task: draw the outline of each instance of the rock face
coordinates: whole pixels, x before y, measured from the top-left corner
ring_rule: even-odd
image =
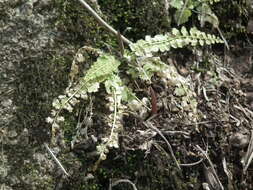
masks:
[[[45,120],[49,113],[52,99],[58,95],[67,85],[67,74],[71,65],[71,59],[66,58],[69,54],[72,59],[74,46],[70,42],[72,38],[63,31],[72,31],[77,39],[80,35],[74,32],[78,26],[83,38],[88,44],[101,41],[100,37],[103,38],[104,33],[93,20],[85,15],[80,19],[78,14],[76,25],[70,22],[68,27],[62,25],[60,30],[56,27],[58,20],[59,13],[56,6],[57,2],[63,7],[64,1],[58,0],[0,0],[0,95],[0,143],[1,141],[0,156],[1,161],[0,168],[0,189],[52,189],[57,186],[57,182],[61,174],[58,168],[46,151],[43,143],[49,140],[50,132],[50,128],[46,125]],[[90,33],[85,31],[93,29]],[[84,17],[88,22],[83,22]],[[69,0],[65,3],[71,4]]]
[[[1,62],[0,67],[0,126],[1,157],[0,172],[0,189],[53,189],[52,177],[50,174],[54,168],[54,163],[49,158],[45,151],[44,147],[38,146],[38,142],[36,142],[30,137],[37,132],[42,138],[46,138],[48,129],[44,126],[45,129],[38,131],[41,127],[38,121],[44,119],[38,118],[40,114],[30,114],[38,112],[43,106],[38,104],[36,109],[30,100],[38,98],[42,100],[47,104],[48,95],[46,90],[41,89],[41,83],[44,78],[48,76],[42,66],[48,56],[53,48],[56,32],[53,27],[52,22],[54,18],[54,10],[50,7],[52,2],[48,0],[34,0],[28,1],[10,0],[2,0],[0,3],[0,57]]]
[[[48,153],[43,144],[50,141],[50,135],[51,129],[44,119],[48,116],[51,109],[52,100],[60,94],[68,86],[68,74],[76,47],[91,42],[95,38],[98,30],[97,24],[88,16],[84,16],[80,19],[80,12],[73,18],[74,22],[79,18],[81,22],[77,21],[74,25],[66,19],[66,15],[78,12],[74,11],[61,14],[61,12],[65,4],[72,5],[72,1],[52,0],[0,0],[0,95],[0,158],[1,162],[0,167],[0,189],[57,189],[61,188],[63,174]],[[54,150],[55,155],[62,161],[68,159],[67,157],[61,158],[58,153],[60,152],[57,146]],[[79,26],[84,30],[78,33],[75,31],[80,29]],[[75,166],[79,166],[79,162],[75,161]],[[80,38],[80,34],[83,35],[81,40],[76,38]],[[90,26],[93,30],[88,32]],[[68,156],[73,160],[71,154]],[[78,7],[76,4],[72,7]],[[98,36],[104,36],[100,34]]]

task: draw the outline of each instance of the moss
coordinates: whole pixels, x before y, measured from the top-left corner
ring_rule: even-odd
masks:
[[[138,39],[142,38],[146,35],[154,35],[160,33],[167,32],[170,28],[170,22],[164,13],[164,4],[163,6],[164,1],[159,0],[155,0],[151,2],[143,0],[137,0],[139,1],[133,0],[122,1],[114,0],[98,0],[99,4],[103,13],[107,15],[107,21],[114,26],[122,33],[132,40],[135,41]]]
[[[57,9],[58,15],[57,20],[55,24],[58,29],[68,35],[68,42],[77,46],[90,45],[96,47],[105,48],[107,43],[111,44],[112,41],[116,41],[102,26],[98,24],[96,20],[86,11],[78,1],[66,0],[54,0],[54,5]]]

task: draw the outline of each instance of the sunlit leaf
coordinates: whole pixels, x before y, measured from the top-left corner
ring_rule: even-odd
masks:
[[[187,22],[191,16],[192,15],[192,11],[188,9],[184,9],[182,13],[182,10],[177,10],[174,16],[175,16],[175,19],[178,25],[180,25]]]

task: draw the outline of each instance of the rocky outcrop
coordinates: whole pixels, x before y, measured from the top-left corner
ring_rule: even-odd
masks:
[[[55,47],[55,40],[58,34],[52,24],[56,15],[49,0],[13,1],[0,1],[0,63],[0,91],[1,95],[0,98],[1,102],[0,107],[0,122],[1,146],[0,155],[1,159],[0,170],[0,189],[52,189],[54,185],[51,173],[54,169],[54,164],[43,147],[39,145],[38,137],[35,141],[34,136],[38,136],[45,140],[48,136],[48,130],[43,124],[43,120],[42,116],[46,106],[50,105],[50,95],[46,86],[43,87],[46,77],[49,85],[50,74],[49,69],[50,64],[46,62],[52,58],[52,51],[58,51]]]

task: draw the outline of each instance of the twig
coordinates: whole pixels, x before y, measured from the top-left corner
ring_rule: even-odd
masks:
[[[118,185],[120,183],[128,183],[132,186],[134,190],[138,190],[137,189],[134,183],[127,179],[122,179],[118,180],[111,184],[110,182],[109,189],[107,190],[112,190],[112,187]]]
[[[234,188],[233,189],[233,184],[232,179],[233,181],[233,175],[229,169],[228,170],[227,165],[225,157],[223,157],[222,162],[224,171],[228,178],[228,190],[233,190]]]
[[[124,53],[124,46],[123,42],[122,37],[119,31],[118,32],[118,36],[117,34],[118,40],[118,41],[120,49],[121,57],[123,57]]]
[[[218,176],[214,168],[213,164],[210,159],[206,152],[198,145],[195,147],[204,155],[208,162],[210,166],[210,168],[217,182],[221,189],[222,190],[224,190],[224,188],[218,177]]]
[[[65,175],[70,176],[64,168],[62,164],[60,162],[56,157],[52,151],[50,149],[46,143],[44,143],[45,146],[47,150],[52,157],[55,161],[57,164],[61,169]]]
[[[154,142],[152,144],[160,151],[164,153],[167,158],[169,159],[169,154],[162,148],[164,147],[161,147],[158,143]],[[189,167],[194,166],[200,164],[203,160],[203,158],[202,158],[198,161],[193,163],[181,164],[179,165],[185,167]]]
[[[187,167],[196,165],[200,164],[203,160],[203,159],[202,157],[199,161],[192,163],[184,164],[180,164],[180,166]]]
[[[251,138],[249,142],[249,145],[248,146],[246,155],[244,157],[241,162],[242,162],[243,166],[243,173],[245,174],[249,166],[252,161],[253,157],[253,130],[251,130]]]
[[[206,88],[204,87],[202,87],[204,97],[207,102],[209,102],[209,99],[206,93]]]
[[[163,138],[167,145],[169,149],[171,155],[179,170],[181,170],[181,168],[175,156],[171,146],[167,139],[165,137],[159,129],[158,129],[150,123],[149,122],[149,126],[146,122],[143,122],[145,126],[154,130],[155,131]]]
[[[214,123],[214,121],[203,121],[201,122],[191,123],[183,124],[187,126],[196,125],[205,124]]]
[[[225,46],[226,46],[227,50],[230,50],[229,46],[227,41],[223,35],[219,27],[217,26],[216,28],[218,31],[221,37],[224,42]]]
[[[252,118],[253,114],[253,112],[247,109],[248,108],[243,108],[241,104],[238,105],[240,106],[234,105],[233,107],[243,112],[247,118],[251,121],[253,120]]]
[[[102,19],[84,0],[78,0],[89,12],[96,20],[110,32],[116,36],[118,35],[118,32]],[[121,35],[122,40],[127,44],[131,44],[132,42],[125,37]]]
[[[173,135],[182,134],[180,135],[190,136],[190,133],[183,131],[170,131],[164,130],[166,131],[162,131],[162,133]]]

